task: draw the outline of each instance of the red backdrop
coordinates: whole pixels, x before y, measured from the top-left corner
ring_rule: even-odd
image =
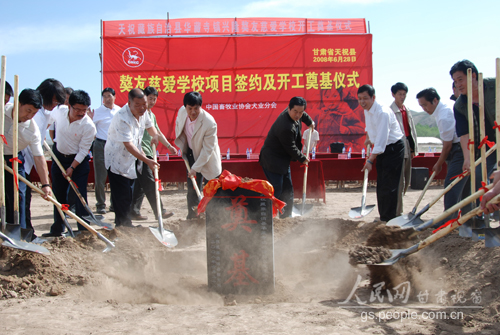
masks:
[[[134,38],[128,35],[118,37],[116,28],[125,21],[104,22],[103,51],[103,87],[113,87],[117,94],[117,105],[124,105],[127,101],[127,95],[131,88],[153,86],[159,91],[158,102],[154,109],[160,128],[167,138],[173,139],[175,119],[185,93],[194,90],[199,91],[203,98],[203,108],[213,115],[218,124],[219,144],[223,153],[230,147],[231,152],[245,152],[246,148],[252,148],[255,153],[259,151],[270,127],[276,118],[285,108],[292,97],[301,95],[309,102],[306,110],[315,120],[320,136],[319,151],[325,151],[330,142],[342,142],[352,146],[354,151],[360,151],[363,146],[364,124],[363,110],[357,103],[357,89],[360,85],[372,83],[372,36],[368,34],[355,34],[309,33],[303,34],[246,36],[241,34],[228,36],[196,37],[175,37],[163,36]]]

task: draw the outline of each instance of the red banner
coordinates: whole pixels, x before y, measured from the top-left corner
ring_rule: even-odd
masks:
[[[309,33],[320,34],[366,34],[366,28],[365,19],[316,19],[294,18],[217,18],[213,19],[197,18],[186,18],[182,19],[158,20],[131,20],[109,21],[103,22],[103,37],[151,37],[155,36],[218,35],[230,35],[234,34],[241,35],[299,34]]]
[[[356,92],[360,85],[372,83],[372,35],[327,35],[304,34],[283,36],[240,36],[181,38],[103,38],[103,86],[114,88],[117,93],[117,105],[124,105],[127,101],[127,95],[131,88],[153,86],[159,91],[158,102],[154,109],[160,128],[168,139],[174,138],[174,126],[177,113],[182,104],[184,93],[195,90],[203,96],[203,108],[213,115],[218,124],[219,144],[223,153],[230,147],[231,152],[243,153],[250,147],[255,153],[260,150],[270,127],[276,118],[287,106],[290,99],[295,96],[303,96],[308,102],[306,111],[315,119],[320,136],[318,151],[325,151],[331,142],[343,142],[353,147],[353,151],[361,151],[364,139],[364,117],[362,108],[358,105]]]

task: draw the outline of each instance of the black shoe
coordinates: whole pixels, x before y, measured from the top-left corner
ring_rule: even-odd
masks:
[[[197,219],[197,215],[195,214],[190,213],[190,214],[187,215],[186,220],[192,220]]]
[[[98,209],[97,209],[95,213],[98,214],[106,214],[106,212],[105,208],[100,208]]]
[[[50,233],[46,233],[42,234],[42,237],[59,237],[63,236],[62,233],[56,233],[48,232]]]

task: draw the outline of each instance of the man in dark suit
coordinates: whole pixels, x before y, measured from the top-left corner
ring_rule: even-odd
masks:
[[[301,153],[302,143],[301,133],[302,121],[314,131],[314,123],[310,116],[305,112],[306,106],[306,102],[304,98],[300,97],[295,97],[290,100],[289,105],[278,117],[270,129],[260,153],[259,161],[269,182],[274,186],[274,196],[287,204],[281,217],[290,217],[292,212],[293,204],[293,187],[291,178],[290,161],[299,161],[306,165],[310,162],[305,155]]]

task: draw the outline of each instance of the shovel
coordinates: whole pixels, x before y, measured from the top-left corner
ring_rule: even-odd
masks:
[[[391,249],[392,257],[380,263],[375,264],[373,265],[378,265],[389,266],[395,264],[399,260],[424,248],[452,232],[455,229],[474,216],[482,213],[482,209],[478,207],[458,219],[458,221],[453,221],[450,225],[446,226],[419,243],[409,248],[405,249]],[[496,203],[500,202],[500,195],[498,195],[488,203]]]
[[[167,247],[171,248],[176,246],[178,243],[174,233],[172,231],[164,229],[162,220],[163,220],[161,213],[161,207],[159,190],[160,182],[158,176],[158,168],[156,165],[154,169],[155,187],[156,203],[158,211],[158,227],[149,227],[150,230],[156,238],[161,243]],[[156,146],[152,143],[152,148],[154,155],[153,157],[156,164],[157,161]]]
[[[370,205],[366,206],[366,197],[368,181],[368,176],[369,172],[366,168],[364,172],[363,190],[362,192],[361,207],[356,207],[352,208],[349,212],[349,217],[353,218],[354,219],[358,219],[363,217],[367,215],[374,209],[375,205]],[[369,157],[370,146],[367,146],[367,150],[366,151],[368,156],[366,157]]]
[[[58,166],[65,177],[68,181],[75,193],[76,194],[86,210],[89,214],[88,216],[84,216],[83,218],[94,224],[103,228],[107,230],[111,230],[114,229],[114,224],[110,223],[106,223],[101,220],[104,218],[102,215],[95,216],[92,211],[88,206],[85,200],[79,191],[77,187],[69,176],[65,175],[66,171],[46,142],[44,141],[43,145],[48,152],[51,156],[53,160]]]
[[[305,164],[305,168],[303,180],[303,186],[302,203],[300,209],[300,210],[294,206],[292,209],[292,217],[302,216],[308,213],[312,210],[313,205],[311,204],[307,204],[305,203],[306,199],[307,181],[308,169],[308,164]],[[306,158],[309,158],[309,155],[311,140],[314,130],[313,128],[309,128],[310,132],[308,138],[306,150]]]
[[[190,178],[192,182],[193,186],[194,189],[198,197],[198,201],[200,201],[202,200],[202,196],[195,178],[196,177],[192,176]],[[184,158],[182,159],[184,160],[188,173],[190,173],[190,167],[188,161]]]
[[[401,225],[406,223],[411,220],[415,216],[417,208],[421,201],[430,184],[434,178],[436,174],[435,170],[429,179],[426,184],[416,203],[411,212],[405,215],[400,216],[390,220],[390,221],[386,224],[390,226],[393,225],[401,226]]]
[[[412,217],[408,219],[403,218],[404,216],[397,217],[391,220],[387,223],[387,226],[414,227],[416,227],[420,225],[425,222],[420,217],[426,212],[434,205],[438,202],[440,198],[465,177],[469,175],[467,172],[464,176],[460,176],[456,178],[440,193],[428,204]],[[486,154],[487,157],[494,152],[495,152],[497,145],[495,144],[492,148],[490,148]],[[479,158],[475,163],[475,166],[477,166],[482,162]]]
[[[475,129],[474,126],[473,103],[473,99],[469,98],[467,101],[468,112],[469,134],[469,141],[474,141],[475,139],[474,133]],[[460,226],[459,231],[459,235],[462,237],[472,237],[472,230],[474,222],[470,223],[466,223]],[[472,86],[472,69],[467,69],[467,97],[473,97]],[[476,173],[475,168],[470,167],[470,188],[472,193],[476,188],[476,178],[475,180]],[[470,146],[469,145],[470,161],[471,162],[475,159],[475,146],[474,145]],[[474,208],[476,204],[472,204],[472,208]]]
[[[83,226],[98,238],[102,240],[107,246],[102,252],[107,252],[115,247],[114,243],[110,241],[86,222],[79,217],[68,209],[63,209],[61,204],[54,198],[49,196],[47,199],[55,205],[59,209],[63,212],[68,215],[79,223]],[[19,180],[21,181],[36,192],[43,196],[46,194],[43,191],[21,176],[19,176]],[[4,167],[8,172],[13,173],[11,168],[5,165]]]
[[[500,227],[496,228],[491,228],[490,227],[480,230],[480,232],[472,230],[474,240],[478,233],[484,233],[485,245],[487,247],[495,247],[500,246]],[[500,121],[500,85],[499,81],[500,79],[500,58],[496,58],[496,119],[497,125]],[[500,131],[496,131],[496,142],[500,144]],[[500,162],[500,152],[497,152],[497,161]],[[482,100],[484,99],[483,95],[479,94]]]

